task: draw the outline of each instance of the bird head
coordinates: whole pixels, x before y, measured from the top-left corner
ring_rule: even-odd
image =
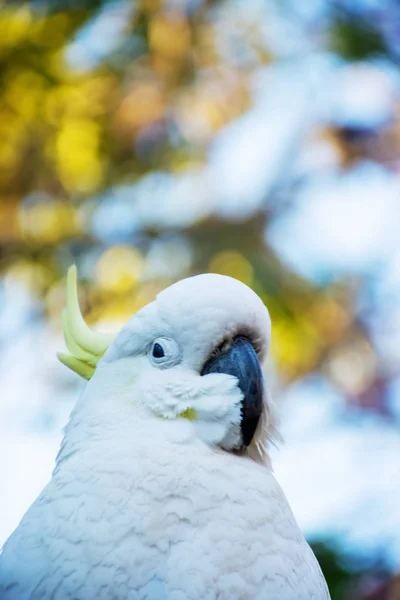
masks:
[[[185,424],[197,438],[209,445],[248,455],[260,462],[267,460],[266,442],[272,438],[273,428],[271,409],[261,367],[269,348],[271,325],[268,311],[259,297],[247,286],[232,278],[215,274],[204,274],[182,280],[159,293],[155,300],[136,313],[117,335],[103,335],[88,328],[80,312],[77,293],[77,275],[75,266],[70,268],[67,278],[67,307],[62,316],[65,341],[70,354],[58,353],[61,362],[89,381],[93,396],[102,396],[115,412],[124,404],[132,413],[133,417]]]

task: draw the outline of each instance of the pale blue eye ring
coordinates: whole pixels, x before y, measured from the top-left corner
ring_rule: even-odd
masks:
[[[160,337],[155,339],[150,347],[148,356],[153,365],[159,368],[168,368],[180,363],[182,355],[180,347],[174,339],[165,337]]]

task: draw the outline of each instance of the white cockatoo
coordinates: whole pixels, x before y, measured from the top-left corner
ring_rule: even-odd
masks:
[[[76,287],[76,269],[70,269],[67,281],[67,307],[63,320],[66,343],[71,354],[60,354],[61,361],[89,380],[70,417],[51,480],[6,543],[0,557],[0,600],[327,600],[330,596],[318,563],[300,531],[286,499],[273,474],[267,447],[273,433],[271,409],[260,366],[268,351],[270,336],[270,315],[258,296],[247,286],[231,278],[213,274],[199,275],[179,282],[160,293],[154,301],[139,311],[115,337],[92,332],[85,324],[79,310]]]

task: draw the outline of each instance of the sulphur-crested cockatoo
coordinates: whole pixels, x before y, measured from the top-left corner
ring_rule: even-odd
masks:
[[[6,543],[0,558],[0,600],[326,600],[330,597],[318,563],[298,527],[286,499],[271,470],[267,447],[272,435],[271,409],[264,385],[260,365],[267,353],[270,339],[270,315],[258,296],[247,286],[229,277],[207,274],[180,281],[159,294],[156,300],[137,312],[115,338],[90,331],[82,319],[76,293],[76,270],[72,267],[67,278],[67,308],[63,318],[65,337],[70,354],[60,354],[61,361],[89,380],[70,418],[51,480]]]

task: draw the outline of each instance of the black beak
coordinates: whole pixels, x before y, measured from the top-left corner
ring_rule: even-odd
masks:
[[[250,341],[245,337],[239,336],[234,339],[232,344],[228,350],[210,358],[204,366],[201,375],[206,375],[212,373],[222,373],[232,375],[238,379],[240,388],[244,397],[242,403],[242,415],[241,428],[243,444],[249,446],[255,433],[262,412],[263,404],[263,377],[259,361],[256,353]]]

